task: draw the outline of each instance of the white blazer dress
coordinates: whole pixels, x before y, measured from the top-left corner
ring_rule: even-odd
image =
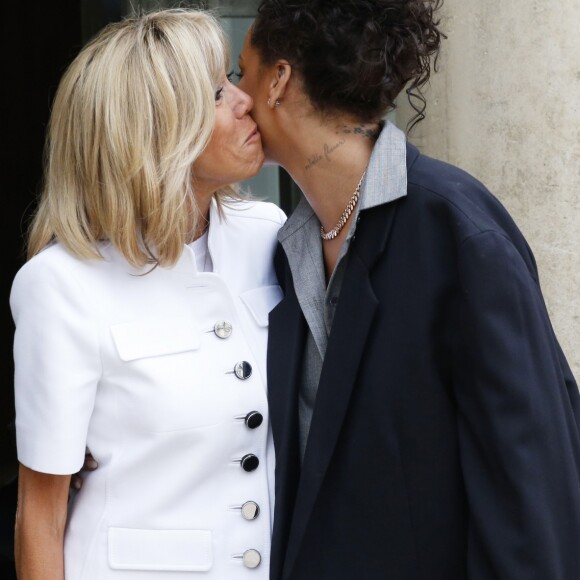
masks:
[[[54,474],[73,474],[82,467],[87,445],[100,467],[86,476],[82,490],[71,502],[65,540],[65,575],[67,580],[92,580],[201,578],[227,580],[268,578],[270,541],[274,499],[274,450],[268,418],[266,380],[267,314],[282,298],[272,265],[276,235],[286,216],[272,203],[242,201],[225,208],[225,220],[212,204],[208,245],[214,268],[212,273],[197,272],[194,253],[187,245],[175,268],[133,269],[109,243],[100,247],[104,260],[79,260],[55,243],[25,264],[12,284],[11,305],[16,326],[14,354],[16,367],[15,388],[18,455],[20,462],[33,470]]]

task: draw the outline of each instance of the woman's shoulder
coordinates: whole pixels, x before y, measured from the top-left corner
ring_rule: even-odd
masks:
[[[497,200],[479,180],[465,170],[444,161],[439,160],[417,152],[408,161],[408,186],[410,191],[420,191],[425,195],[431,195],[445,203],[453,205],[463,206],[474,199],[485,198]]]
[[[12,284],[11,299],[23,294],[28,296],[37,287],[41,293],[42,289],[53,288],[59,288],[61,292],[67,294],[73,292],[84,292],[81,287],[86,289],[91,287],[91,282],[94,278],[94,273],[107,266],[112,260],[110,244],[106,243],[100,244],[97,249],[102,259],[85,259],[77,256],[59,242],[55,242],[42,250],[26,262],[18,271]]]
[[[426,208],[439,224],[456,228],[458,235],[470,236],[479,232],[492,230],[510,237],[515,236],[519,238],[521,234],[514,221],[499,199],[493,194],[478,179],[462,169],[451,164],[417,153],[411,160],[408,169],[408,208],[420,212]],[[448,217],[443,221],[442,216]]]
[[[514,249],[524,261],[535,277],[536,273],[535,260],[528,244],[513,218],[499,200],[477,179],[465,171],[457,167],[421,154],[415,154],[411,159],[408,170],[408,193],[405,204],[405,213],[410,222],[420,221],[422,225],[420,231],[435,239],[453,239],[457,247],[471,247],[481,245],[480,251],[484,252],[489,245],[489,240],[495,240],[494,249],[502,245],[508,254]]]
[[[99,244],[96,250],[102,259],[95,258],[91,259],[82,258],[76,255],[60,242],[54,242],[29,259],[18,271],[17,276],[29,276],[31,277],[57,275],[60,273],[67,273],[71,276],[73,272],[78,272],[84,270],[90,270],[103,261],[106,261],[112,257],[109,243],[105,243]]]
[[[10,303],[15,321],[19,319],[20,313],[25,312],[40,311],[44,308],[48,308],[57,303],[65,301],[72,301],[75,296],[82,294],[78,286],[78,268],[82,261],[69,252],[60,243],[55,243],[45,248],[26,262],[17,273],[12,284],[10,296]]]
[[[16,279],[23,278],[33,278],[35,279],[50,276],[59,272],[66,272],[76,268],[81,264],[82,260],[74,255],[65,248],[62,244],[55,242],[43,249],[27,261],[20,269],[17,274]]]

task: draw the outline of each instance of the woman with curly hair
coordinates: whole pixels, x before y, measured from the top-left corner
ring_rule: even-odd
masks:
[[[426,105],[420,90],[427,81],[442,38],[436,17],[440,0],[263,0],[240,57],[240,87],[251,95],[267,159],[286,168],[305,196],[280,233],[276,267],[286,298],[271,312],[268,358],[269,403],[277,457],[275,517],[271,559],[271,580],[455,580],[466,579],[571,580],[580,578],[580,443],[579,439],[580,401],[576,384],[552,330],[540,290],[535,262],[527,243],[504,208],[478,181],[459,169],[424,156],[393,125],[382,120],[405,88],[420,121]]]

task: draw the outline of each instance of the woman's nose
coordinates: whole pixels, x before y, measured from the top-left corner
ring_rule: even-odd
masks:
[[[252,97],[243,91],[237,86],[233,85],[235,92],[236,103],[235,110],[236,116],[241,117],[249,113],[249,112],[253,107],[253,101]]]

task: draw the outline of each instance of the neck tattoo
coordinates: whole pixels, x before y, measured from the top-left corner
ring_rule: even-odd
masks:
[[[342,137],[339,141],[330,146],[327,142],[324,145],[322,154],[317,152],[307,158],[307,163],[305,167],[305,171],[310,169],[321,161],[324,160],[331,163],[331,155],[339,148],[347,142]]]
[[[362,124],[355,126],[351,126],[343,125],[340,129],[336,131],[336,134],[343,134],[356,135],[361,136],[367,138],[373,142],[375,142],[380,134],[381,126],[377,125]]]

